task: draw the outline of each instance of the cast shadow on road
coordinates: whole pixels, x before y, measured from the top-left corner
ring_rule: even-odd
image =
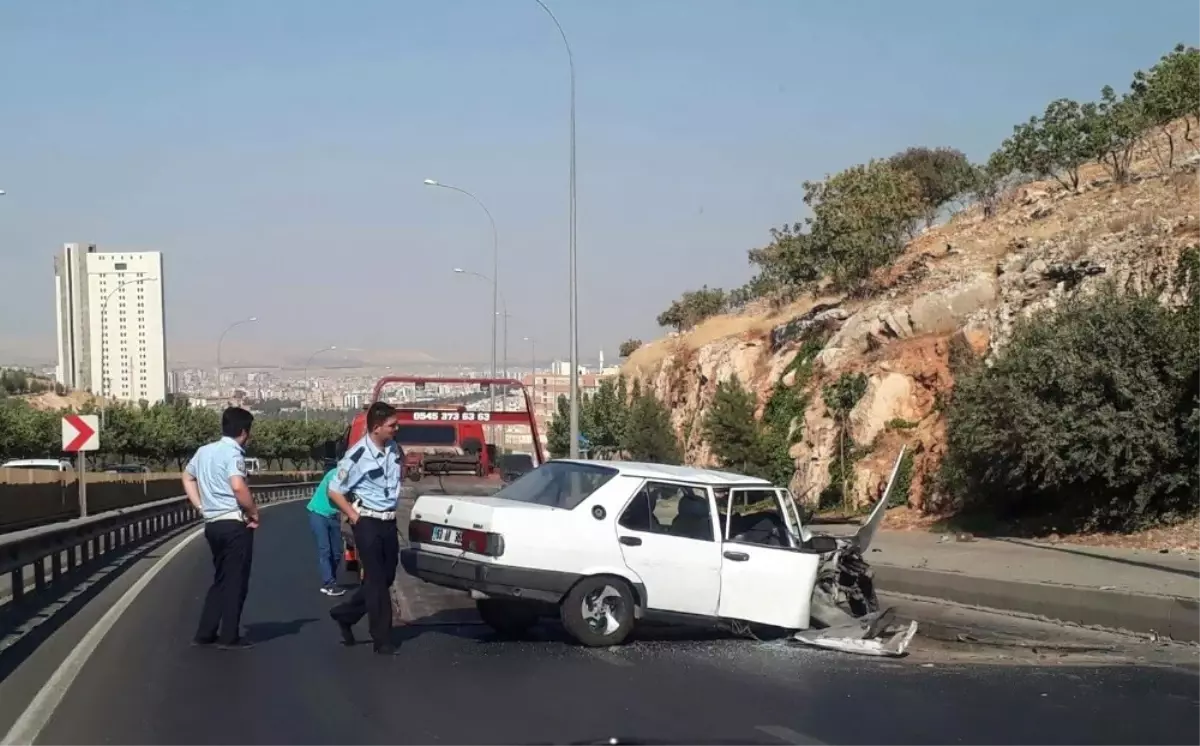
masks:
[[[245,635],[248,640],[257,643],[262,643],[283,637],[296,635],[307,625],[318,621],[318,618],[304,618],[285,622],[261,622],[249,623],[245,625]]]
[[[544,619],[522,636],[506,636],[496,633],[481,620],[474,609],[457,608],[443,610],[393,627],[392,639],[398,645],[427,634],[442,635],[486,645],[520,642],[531,643],[566,644],[574,647],[579,645],[555,619]],[[719,627],[660,624],[642,622],[631,635],[628,641],[653,644],[672,642],[710,642],[745,638]]]

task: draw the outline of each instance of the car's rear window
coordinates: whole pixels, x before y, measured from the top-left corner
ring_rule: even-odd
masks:
[[[551,461],[527,473],[517,480],[495,493],[494,497],[570,510],[579,505],[604,484],[618,474],[617,470],[603,466],[570,462]]]
[[[456,445],[456,431],[453,425],[435,425],[403,424],[398,427],[394,437],[395,441],[401,445]]]

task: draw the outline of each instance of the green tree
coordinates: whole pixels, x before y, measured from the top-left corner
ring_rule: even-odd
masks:
[[[668,309],[658,316],[657,323],[663,327],[674,327],[678,332],[691,328],[708,318],[722,312],[726,306],[726,293],[723,289],[705,287],[696,291],[687,291],[678,299],[672,302]]]
[[[816,245],[811,234],[806,231],[807,223],[794,223],[770,229],[772,240],[767,246],[750,250],[748,256],[750,263],[758,268],[758,272],[747,288],[747,295],[758,296],[785,291],[790,289],[801,290],[810,288],[825,276],[826,268],[825,257]]]
[[[1016,170],[1041,178],[1052,177],[1065,188],[1074,191],[1078,189],[1080,177],[1079,168],[1095,156],[1095,147],[1091,132],[1096,120],[1096,108],[1094,104],[1081,104],[1069,99],[1058,99],[1048,105],[1042,117],[1033,117],[1026,123],[1015,126],[1013,134],[1000,146],[1007,160]]]
[[[758,471],[764,464],[762,433],[755,416],[757,405],[755,395],[743,386],[735,374],[719,382],[712,401],[702,422],[703,435],[722,467],[746,474]]]
[[[588,403],[588,428],[586,434],[590,442],[592,454],[598,458],[609,458],[621,451],[626,424],[627,406],[623,393],[624,385],[624,376],[620,376],[618,382],[609,377],[601,380],[596,393]]]
[[[986,163],[972,166],[972,178],[969,188],[970,197],[981,206],[984,219],[993,217],[997,208],[1007,180],[1013,173],[1015,169],[1006,151],[1002,149],[992,154]]]
[[[618,353],[620,358],[627,358],[643,345],[643,342],[639,339],[631,339],[626,340],[620,345]]]
[[[865,393],[868,382],[867,375],[860,373],[844,373],[822,388],[822,396],[829,411],[834,417],[837,427],[838,448],[829,466],[830,482],[818,500],[823,507],[831,507],[835,502],[835,496],[839,497],[843,508],[850,508],[850,491],[854,483],[854,463],[863,453],[850,435],[848,422],[850,413]]]
[[[940,209],[971,187],[974,176],[971,165],[963,153],[953,148],[941,147],[933,149],[925,147],[912,147],[888,159],[892,166],[913,176],[917,183],[926,226],[932,225]]]
[[[824,274],[830,277],[838,288],[852,288],[859,285],[876,269],[889,263],[902,252],[907,242],[914,234],[924,210],[919,183],[913,175],[883,160],[873,160],[866,164],[855,166],[819,182],[804,182],[804,202],[812,208],[813,216],[808,222],[811,236],[809,240]]]
[[[1147,126],[1147,121],[1140,100],[1135,96],[1125,96],[1118,98],[1111,86],[1104,86],[1101,101],[1096,106],[1088,124],[1093,156],[1106,168],[1115,182],[1120,184],[1127,183],[1134,150]]]
[[[1158,518],[1194,513],[1200,503],[1200,480],[1196,455],[1200,448],[1200,305],[1194,278],[1197,252],[1187,254],[1191,266],[1181,276],[1190,283],[1188,307],[1172,312],[1150,296],[1121,296],[1111,287],[1092,297],[1077,297],[1053,312],[1019,323],[1010,343],[992,366],[979,366],[958,381],[947,411],[947,452],[942,471],[943,486],[964,505],[1012,517],[1033,514],[1055,514],[1063,527],[1074,518],[1078,527],[1135,528]]]
[[[622,449],[631,460],[667,464],[680,464],[682,460],[682,450],[670,418],[670,412],[652,392],[644,392],[636,379],[631,397],[622,440]]]
[[[552,458],[566,458],[570,452],[570,428],[569,424],[570,406],[567,396],[560,395],[556,402],[557,410],[547,427],[547,448]]]
[[[1185,130],[1183,136],[1187,142],[1191,143],[1192,118],[1200,118],[1200,50],[1180,43],[1147,72],[1139,71],[1135,73],[1131,89],[1149,126],[1158,127],[1168,143],[1167,167],[1173,165],[1175,142],[1170,126],[1175,120],[1183,118]]]

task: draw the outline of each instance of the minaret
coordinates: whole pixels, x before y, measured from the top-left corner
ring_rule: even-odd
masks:
[[[602,348],[599,353],[599,372],[603,374],[604,368],[604,354]]]

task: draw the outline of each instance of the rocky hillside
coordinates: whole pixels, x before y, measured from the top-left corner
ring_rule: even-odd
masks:
[[[848,434],[869,453],[855,462],[854,500],[865,503],[879,495],[902,443],[915,447],[909,501],[915,507],[936,507],[930,478],[943,454],[944,421],[938,407],[941,396],[954,385],[954,358],[965,349],[988,357],[1004,346],[1017,318],[1052,307],[1067,295],[1088,292],[1110,278],[1127,291],[1168,285],[1181,251],[1200,242],[1200,192],[1195,149],[1177,154],[1174,168],[1161,168],[1148,140],[1135,153],[1130,184],[1115,186],[1100,166],[1084,166],[1077,192],[1052,181],[1025,184],[1005,194],[996,212],[986,220],[978,207],[970,208],[911,240],[899,261],[872,277],[870,291],[854,297],[809,297],[775,313],[760,306],[738,315],[710,318],[693,329],[640,347],[626,362],[625,375],[643,380],[670,408],[689,463],[710,464],[714,459],[701,434],[703,416],[719,382],[735,375],[757,395],[760,409],[814,328],[828,335],[805,387],[811,396],[798,427],[802,433],[789,451],[796,464],[791,489],[812,503],[830,481],[830,464],[839,445],[838,428],[820,393],[822,386],[849,372],[867,375],[867,389],[849,414]]]

